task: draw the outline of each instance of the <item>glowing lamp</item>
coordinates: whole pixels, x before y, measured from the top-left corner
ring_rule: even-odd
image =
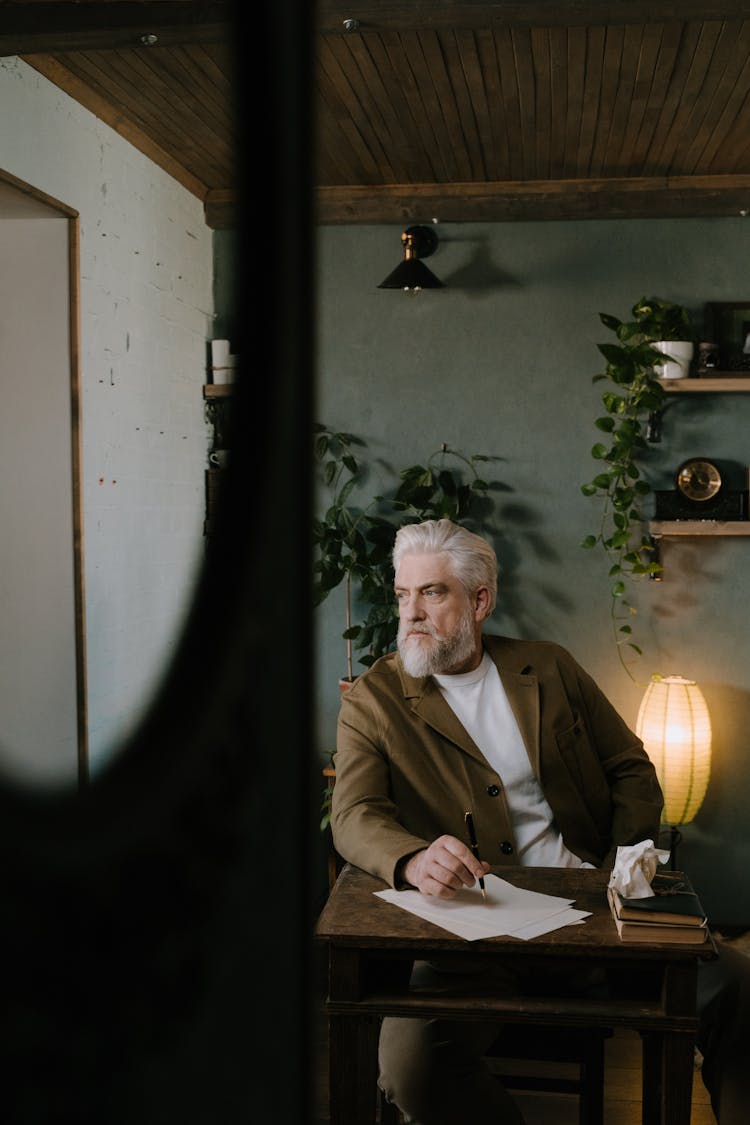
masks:
[[[672,861],[673,867],[678,836],[675,826],[692,822],[702,804],[709,781],[711,762],[711,722],[705,698],[695,681],[674,675],[664,677],[654,676],[648,686],[639,709],[636,730],[654,766],[666,800],[661,819],[672,827]]]

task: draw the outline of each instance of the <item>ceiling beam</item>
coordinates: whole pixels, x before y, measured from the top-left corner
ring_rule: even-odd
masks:
[[[142,2],[122,1],[77,3],[66,0],[0,3],[0,56],[23,55],[137,46],[145,35],[156,35],[157,42],[154,47],[220,42],[229,39],[229,27],[236,12],[235,4],[226,0],[207,0],[197,3],[178,0],[146,0]]]
[[[315,19],[317,31],[346,33],[343,20],[358,20],[361,32],[368,29],[391,30],[488,27],[496,25],[515,26],[595,26],[716,20],[745,19],[748,5],[740,0],[653,0],[552,0],[400,0],[318,0]]]
[[[316,220],[321,224],[417,223],[434,219],[443,222],[485,222],[555,220],[712,217],[727,217],[750,213],[750,175],[717,175],[619,179],[566,180],[367,186],[318,187],[316,195]]]
[[[236,228],[239,224],[238,203],[238,195],[236,191],[229,189],[212,189],[207,192],[204,201],[204,212],[206,224],[211,230]]]

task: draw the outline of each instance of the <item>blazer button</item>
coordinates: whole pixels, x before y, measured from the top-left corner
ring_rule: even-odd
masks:
[[[486,791],[489,796],[494,797],[498,796],[500,792],[500,788],[496,784],[492,784],[487,787]]]
[[[500,848],[501,852],[505,855],[509,855],[513,854],[514,850],[513,846],[511,842],[507,840],[500,843]]]

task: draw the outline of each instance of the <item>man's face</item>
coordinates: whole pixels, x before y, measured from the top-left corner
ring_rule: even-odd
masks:
[[[398,648],[407,674],[418,677],[434,674],[454,674],[473,670],[481,661],[481,622],[486,614],[487,593],[484,587],[470,600],[463,586],[453,573],[448,555],[438,554],[408,554],[403,557],[396,574],[395,589],[400,618]]]

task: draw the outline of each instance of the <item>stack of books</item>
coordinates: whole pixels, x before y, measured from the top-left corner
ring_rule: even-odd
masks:
[[[706,914],[687,876],[682,873],[672,873],[668,875],[656,874],[651,884],[655,894],[649,897],[636,899],[624,897],[611,886],[607,891],[611,912],[621,940],[631,942],[670,942],[702,944],[709,938]]]

